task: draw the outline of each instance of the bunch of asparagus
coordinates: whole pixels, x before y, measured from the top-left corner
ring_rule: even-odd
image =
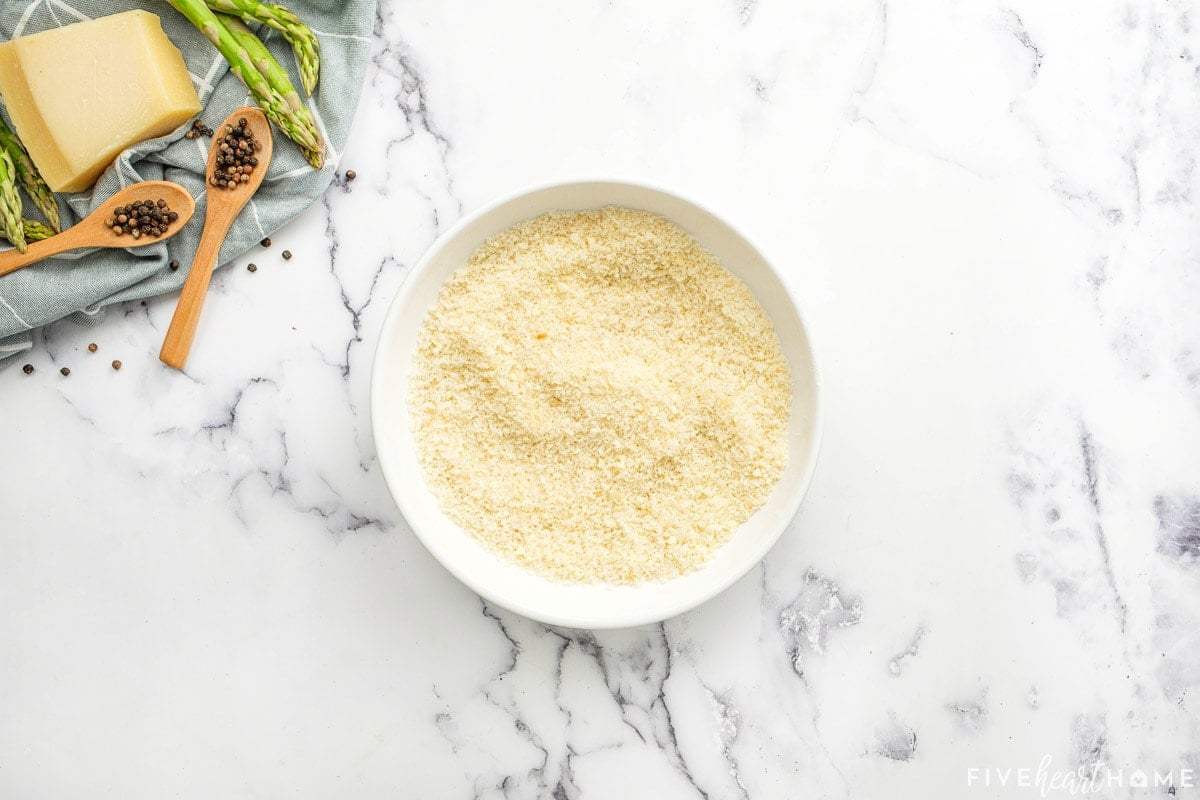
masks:
[[[230,64],[231,72],[243,82],[256,102],[271,121],[301,148],[308,162],[318,169],[323,166],[325,145],[311,114],[300,98],[287,73],[246,23],[261,24],[280,33],[291,45],[296,55],[303,85],[310,96],[317,84],[319,72],[319,46],[315,34],[290,11],[282,6],[251,0],[168,0],[172,6],[185,16],[218,50]]]
[[[26,252],[28,242],[48,238],[61,231],[59,209],[55,197],[40,175],[20,140],[0,117],[0,233],[21,252]],[[23,219],[23,202],[17,189],[18,183],[46,219],[46,223],[30,219]]]

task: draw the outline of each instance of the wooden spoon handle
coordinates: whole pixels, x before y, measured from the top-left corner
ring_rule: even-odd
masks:
[[[87,241],[87,231],[72,228],[47,239],[29,244],[24,254],[14,249],[0,253],[0,277],[21,268],[70,250],[85,247],[96,247],[97,243]]]
[[[171,367],[182,369],[187,359],[197,328],[206,294],[221,246],[237,212],[232,215],[221,215],[215,219],[210,215],[206,223],[200,242],[160,352],[160,360]]]

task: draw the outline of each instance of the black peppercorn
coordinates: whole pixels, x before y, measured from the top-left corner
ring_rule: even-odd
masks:
[[[65,377],[70,375],[70,369],[66,367],[62,367],[60,370],[61,375]]]
[[[247,270],[252,273],[257,271],[257,266],[253,263],[249,263],[247,266]]]
[[[239,118],[237,125],[226,125],[224,131],[219,140],[213,173],[209,178],[210,185],[222,188],[233,189],[248,182],[244,168],[253,161],[252,153],[262,146],[255,140],[253,130],[249,128],[246,119]]]
[[[170,270],[175,271],[179,269],[180,265],[179,260],[171,260],[169,264]]]
[[[262,239],[260,243],[262,247],[270,247],[272,243],[270,238],[268,237],[263,239]]]
[[[178,214],[171,211],[166,201],[161,198],[155,200],[146,199],[137,201],[132,204],[115,208],[113,218],[108,222],[115,235],[131,234],[136,240],[145,235],[159,237],[166,233],[171,222],[177,221]]]
[[[292,258],[292,254],[290,250],[284,250],[281,254],[285,260],[289,260]]]
[[[23,367],[23,372],[27,375],[34,373],[34,368],[32,364],[27,363]]]
[[[353,181],[358,176],[354,170],[347,170],[345,174],[345,178],[347,182]]]

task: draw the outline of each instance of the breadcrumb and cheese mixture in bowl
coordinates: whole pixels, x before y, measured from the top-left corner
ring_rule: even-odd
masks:
[[[498,555],[545,577],[565,582],[627,584],[670,579],[700,568],[767,499],[785,469],[793,380],[771,321],[747,286],[688,234],[662,216],[619,206],[596,210],[547,213],[512,226],[485,241],[446,282],[418,332],[408,391],[413,440],[423,475],[445,516]]]

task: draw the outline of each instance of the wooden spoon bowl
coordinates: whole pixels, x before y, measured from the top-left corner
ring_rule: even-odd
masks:
[[[38,242],[29,243],[25,254],[14,249],[0,253],[0,276],[69,250],[88,248],[132,248],[145,246],[163,241],[178,233],[188,223],[195,211],[195,202],[186,189],[176,183],[164,181],[144,181],[130,186],[116,193],[80,222],[59,234]],[[160,236],[144,235],[136,239],[131,234],[117,235],[107,223],[116,208],[144,201],[158,202],[161,198],[179,218]]]
[[[177,369],[182,369],[190,350],[220,247],[234,220],[249,201],[265,177],[272,153],[272,136],[270,126],[265,116],[259,109],[246,107],[235,111],[216,128],[206,166],[206,182],[213,177],[226,125],[236,125],[241,117],[246,119],[248,128],[262,147],[254,153],[258,163],[246,182],[230,189],[208,185],[205,224],[198,247],[160,353],[160,360]]]

